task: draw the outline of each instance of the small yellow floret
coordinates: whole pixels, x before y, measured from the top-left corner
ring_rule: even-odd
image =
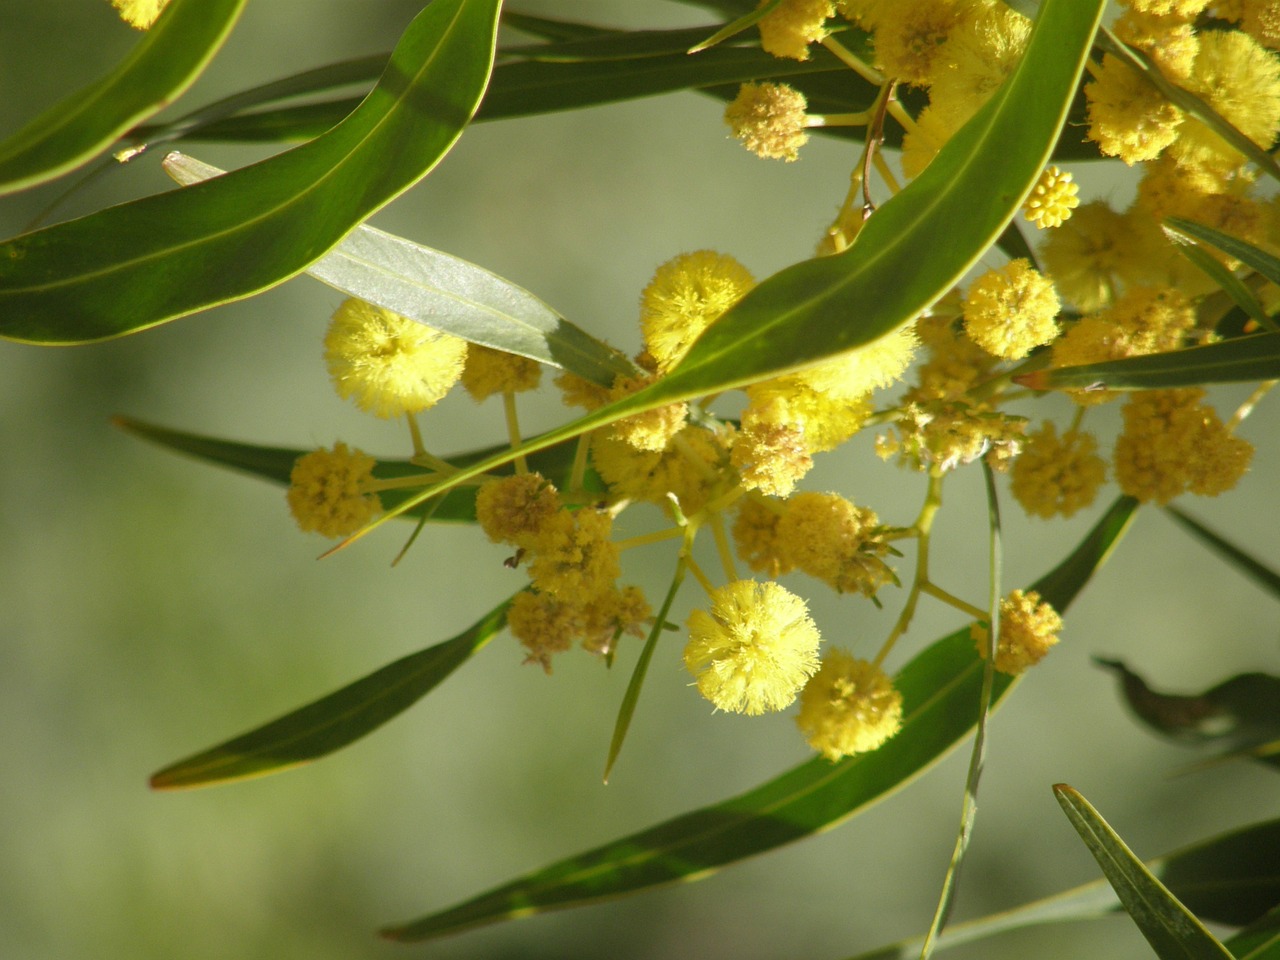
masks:
[[[727,473],[728,455],[726,435],[697,425],[686,425],[664,452],[642,451],[602,430],[592,437],[591,447],[592,462],[608,486],[611,500],[629,500],[665,504],[669,494],[674,495],[686,516],[700,511]]]
[[[1088,102],[1089,138],[1097,142],[1102,153],[1119,157],[1128,165],[1153,159],[1174,141],[1183,118],[1182,112],[1172,104],[1143,76],[1127,64],[1108,53],[1094,72],[1094,79],[1084,87]]]
[[[1011,475],[1011,492],[1029,515],[1048,518],[1058,515],[1068,517],[1092,503],[1106,477],[1106,463],[1096,454],[1097,442],[1091,434],[1077,430],[1068,430],[1059,438],[1054,423],[1046,421],[1039,431],[1029,435],[1022,451],[1013,464]]]
[[[832,761],[848,756],[875,750],[900,730],[902,719],[902,697],[881,669],[868,661],[858,659],[839,649],[832,649],[824,656],[819,670],[801,692],[797,724],[810,746]]]
[[[957,32],[972,30],[986,4],[974,0],[899,0],[892,12],[879,23],[875,33],[875,50],[878,64],[886,75],[917,85],[928,85],[944,59],[946,41]]]
[[[537,589],[562,601],[578,603],[609,590],[620,573],[619,548],[611,539],[613,518],[607,511],[585,508],[572,512],[564,510],[552,516],[540,532],[533,561],[530,566],[530,578]]]
[[[130,25],[141,30],[147,30],[153,25],[170,0],[111,0],[123,20]]]
[[[857,507],[850,501],[836,493],[802,492],[789,499],[776,529],[781,552],[794,566],[823,581],[839,592],[859,592],[868,597],[874,596],[878,589],[893,578],[893,574],[882,558],[888,551],[887,546],[875,537],[879,521],[873,510]]]
[[[1095,201],[1078,207],[1071,219],[1049,234],[1041,251],[1042,259],[1060,297],[1083,311],[1097,310],[1111,301],[1115,295],[1118,275],[1125,269],[1128,257],[1137,244],[1132,225],[1103,201]]]
[[[560,513],[563,504],[555,487],[536,471],[487,480],[476,494],[476,514],[479,525],[491,541],[510,544],[527,549],[535,549],[543,539],[554,517]]]
[[[367,524],[381,509],[379,497],[366,491],[376,460],[357,449],[349,449],[344,443],[337,443],[332,451],[321,448],[299,457],[292,470],[286,497],[290,510],[300,529],[334,538],[347,536]]]
[[[1241,28],[1265,47],[1273,49],[1280,48],[1280,0],[1244,0],[1241,4]]]
[[[668,371],[682,358],[696,339],[716,320],[754,286],[755,282],[750,272],[732,256],[709,250],[702,250],[679,255],[661,265],[640,296],[640,325],[645,348],[655,361],[659,374]]]
[[[497,392],[522,392],[536,389],[540,383],[542,370],[541,364],[529,358],[476,344],[470,344],[467,350],[465,363],[461,377],[462,385],[476,402],[481,402]]]
[[[710,612],[695,609],[689,619],[690,638],[684,653],[684,665],[695,678],[700,693],[720,710],[755,715],[788,707],[818,667],[818,649],[821,638],[803,600],[774,581],[737,580],[719,588],[711,594]]]
[[[1050,604],[1042,602],[1037,591],[1014,590],[1000,602],[1000,630],[995,659],[995,670],[1016,676],[1040,661],[1059,640],[1057,635],[1063,625],[1060,617]],[[976,624],[970,630],[978,652],[985,659],[988,645],[989,629]]]
[[[526,663],[540,664],[546,673],[551,674],[551,656],[569,649],[580,629],[580,612],[571,604],[563,603],[550,595],[527,590],[516,595],[507,611],[507,624],[512,634],[527,650]]]
[[[1206,392],[1197,388],[1185,389],[1134,392],[1123,409],[1124,428],[1115,445],[1113,460],[1116,479],[1122,491],[1144,502],[1166,503],[1186,491],[1213,497],[1234,487],[1247,469],[1254,449],[1247,441],[1233,436],[1212,408],[1202,403]]]
[[[794,565],[784,551],[779,538],[778,529],[783,507],[780,502],[775,510],[773,505],[777,501],[767,501],[759,497],[748,495],[739,500],[736,518],[731,531],[738,556],[742,558],[752,570],[773,579],[793,569]]]
[[[684,401],[658,407],[614,421],[608,428],[611,436],[629,444],[638,450],[659,453],[665,450],[671,440],[684,426],[687,420],[688,406]],[[652,384],[657,378],[652,375],[619,376],[610,392],[610,400],[620,400]]]
[[[1073,211],[1079,204],[1078,185],[1073,182],[1073,175],[1069,172],[1063,172],[1054,164],[1044,171],[1024,206],[1023,212],[1026,219],[1036,224],[1038,229],[1049,229],[1057,227],[1071,217]]]
[[[1028,260],[1019,258],[981,276],[971,286],[963,306],[966,331],[974,341],[994,356],[1009,360],[1021,359],[1033,349],[1054,340],[1058,330],[1055,320],[1061,306],[1051,282],[1032,267]]]
[[[830,33],[825,27],[825,21],[834,15],[834,6],[831,0],[783,0],[758,22],[762,48],[775,57],[807,60],[809,56],[808,44],[822,41]],[[757,6],[762,6],[769,0],[762,0]]]
[[[384,419],[425,410],[438,402],[461,376],[467,349],[467,342],[353,297],[348,299],[336,309],[324,341],[326,365],[337,392],[344,398],[353,398],[360,408]]]
[[[802,93],[785,84],[749,82],[741,85],[738,95],[725,109],[724,118],[734,136],[749,150],[764,159],[781,159],[788,162],[798,159],[798,150],[808,142],[809,136],[805,129],[807,120],[807,101]]]
[[[754,408],[748,407],[743,416],[742,428],[735,438],[731,453],[731,465],[738,471],[743,488],[771,496],[788,496],[794,490],[796,483],[812,469],[813,459],[807,444],[803,427],[781,422],[766,414],[758,417],[751,416]]]

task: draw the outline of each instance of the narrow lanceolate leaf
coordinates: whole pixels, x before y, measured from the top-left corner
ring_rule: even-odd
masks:
[[[307,450],[254,445],[168,429],[125,417],[114,417],[112,423],[127,432],[171,450],[252,475],[280,485],[288,485],[294,463]],[[458,487],[448,492],[439,502],[430,501],[402,515],[411,519],[428,519],[433,522],[475,522],[476,487]],[[575,445],[565,444],[543,450],[529,458],[529,466],[554,482],[566,485],[573,464]],[[403,460],[379,460],[374,470],[376,479],[394,479],[423,474],[424,468]],[[450,456],[449,463],[464,465],[492,457],[502,446]],[[393,509],[410,497],[409,491],[392,489],[378,493],[384,509]],[[589,469],[584,477],[584,488],[597,493],[603,489],[600,478]]]
[[[1070,106],[1105,0],[1045,0],[1020,64],[987,104],[947,143],[922,174],[872,215],[845,253],[800,262],[763,281],[706,330],[674,370],[648,388],[523,444],[520,452],[531,452],[634,413],[769,378],[871,343],[913,321],[919,313],[945,294],[1000,236],[1039,177]],[[461,471],[438,489],[464,481],[472,472]],[[375,529],[380,520],[349,539],[347,544]],[[483,464],[469,469],[478,472],[495,464]]]
[[[1109,362],[1034,371],[1014,378],[1018,383],[1036,390],[1063,389],[1088,389],[1143,390],[1177,388],[1217,383],[1254,382],[1280,378],[1280,334],[1264,333],[1158,354],[1133,357]]]
[[[1238,960],[1280,960],[1280,905],[1278,905],[1269,914],[1227,940],[1224,944]]]
[[[1207,226],[1183,218],[1171,217],[1165,220],[1165,229],[1177,236],[1208,244],[1256,271],[1272,283],[1280,284],[1280,259],[1243,240]]]
[[[198,185],[115,207],[0,243],[0,336],[35,343],[62,344],[99,340],[126,334],[266,289],[299,272],[338,243],[349,230],[421,178],[454,144],[480,101],[490,69],[499,0],[436,0],[420,13],[402,36],[382,80],[356,110],[336,127],[315,140],[261,162]]]
[[[195,79],[222,45],[246,0],[173,0],[152,28],[142,37],[128,57],[111,74],[60,102],[0,144],[0,194],[12,192],[52,179],[82,164],[111,146],[122,133],[176,99]]]
[[[1280,574],[1250,554],[1199,522],[1176,506],[1166,506],[1165,512],[1209,547],[1278,599],[1280,599]]]
[[[263,726],[162,769],[150,778],[151,787],[160,790],[191,788],[270,774],[306,763],[337,750],[373,731],[417,702],[479,650],[504,626],[508,602],[504,602],[455,638],[400,659],[351,684]]]
[[[1186,907],[1205,920],[1235,926],[1254,923],[1280,900],[1280,876],[1274,868],[1280,860],[1280,820],[1270,820],[1215,837],[1144,864]],[[1016,929],[1050,923],[1083,921],[1110,915],[1122,906],[1104,878],[1052,896],[948,927],[937,943],[938,950],[978,941]],[[922,938],[915,937],[860,954],[850,960],[918,960]],[[1226,945],[1234,946],[1235,938]]]
[[[1161,960],[1230,960],[1231,954],[1175,896],[1153,875],[1082,795],[1064,783],[1053,787],[1059,803],[1116,892],[1125,910],[1135,922]]]
[[[308,274],[343,292],[474,343],[523,356],[567,370],[593,382],[610,386],[619,374],[637,373],[637,369],[624,355],[574,325],[528,291],[474,264],[363,224],[356,227],[335,249],[307,268]],[[165,158],[164,168],[179,184],[190,185],[224,174],[222,170],[183,154],[174,153]]]
[[[966,627],[926,648],[899,672],[893,681],[903,696],[904,717],[902,730],[878,750],[833,763],[817,757],[744,794],[561,861],[457,905],[384,932],[390,939],[408,941],[428,939],[495,922],[622,896],[659,885],[700,879],[731,863],[828,830],[922,774],[959,743],[975,727],[984,670]],[[1068,559],[1033,586],[1060,611],[1066,608],[1123,534],[1137,504],[1128,498],[1117,501]],[[1000,674],[995,681],[991,702],[998,703],[1013,685],[1013,679]]]

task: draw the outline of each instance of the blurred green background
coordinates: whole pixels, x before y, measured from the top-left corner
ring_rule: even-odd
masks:
[[[113,431],[107,419],[117,412],[201,433],[301,448],[343,440],[392,457],[407,452],[402,426],[369,420],[332,395],[320,358],[320,338],[339,295],[303,277],[264,295],[117,342],[62,350],[0,344],[0,957],[44,960],[64,957],[313,960],[429,955],[438,958],[842,957],[927,928],[958,823],[967,752],[836,832],[725,871],[706,882],[476,932],[421,949],[379,943],[372,930],[446,905],[556,858],[750,787],[808,756],[788,716],[753,719],[714,714],[687,684],[676,639],[660,651],[612,784],[599,779],[613,718],[637,650],[625,648],[612,672],[585,656],[566,655],[547,678],[504,635],[413,711],[344,753],[275,778],[172,796],[147,792],[152,770],[301,704],[404,654],[454,635],[520,583],[473,528],[431,527],[401,565],[389,567],[408,526],[385,531],[321,564],[322,541],[294,529],[279,489],[181,459]],[[1154,740],[1131,722],[1091,654],[1122,657],[1161,687],[1195,691],[1241,670],[1280,671],[1276,601],[1210,557],[1160,513],[1146,510],[1104,573],[1069,614],[1063,643],[994,719],[978,824],[956,911],[959,920],[1095,878],[1095,867],[1050,796],[1051,783],[1068,781],[1092,800],[1141,855],[1152,856],[1275,812],[1275,773],[1245,763],[1174,777],[1195,755]],[[633,352],[637,295],[656,265],[677,252],[709,247],[733,253],[761,277],[807,255],[844,193],[854,148],[816,139],[794,165],[760,162],[727,138],[716,101],[689,94],[471,129],[424,185],[375,218],[378,225],[477,262],[528,287],[578,323]],[[341,57],[388,50],[420,6],[409,0],[257,0],[183,107]],[[5,0],[0,18],[0,137],[111,68],[137,40],[103,0]],[[1260,447],[1252,471],[1232,496],[1186,504],[1198,517],[1276,564],[1275,401],[1241,430]],[[910,523],[924,491],[922,479],[883,464],[861,443],[823,460],[809,487],[839,489],[894,523]],[[951,481],[933,567],[953,593],[983,598],[984,503],[977,473]],[[1087,926],[1025,932],[950,954],[962,958],[1040,955],[1145,956],[1146,945],[1123,917]],[[1029,520],[1006,506],[1006,567],[1011,585],[1037,577],[1067,552],[1099,511],[1066,523]],[[676,3],[519,0],[512,9],[625,26],[710,24],[711,16]],[[889,590],[885,610],[801,582],[827,638],[869,652],[881,641],[901,601]],[[455,395],[424,420],[430,446],[445,453],[501,438],[500,410]],[[168,186],[154,156],[97,183],[59,209],[62,218]],[[4,235],[16,233],[65,187],[61,183],[0,202]],[[895,661],[960,623],[956,615],[926,605]],[[659,547],[628,559],[628,577],[658,592],[673,558]],[[247,163],[264,150],[192,144],[192,154],[225,167]],[[555,424],[565,413],[551,392],[523,409],[530,432]],[[1086,192],[1123,201],[1131,185],[1082,166]],[[1225,413],[1246,391],[1220,392]]]

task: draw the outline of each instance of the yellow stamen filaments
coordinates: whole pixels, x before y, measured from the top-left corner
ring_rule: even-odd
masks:
[[[829,33],[824,22],[835,14],[832,0],[783,0],[758,22],[762,48],[775,57],[807,60],[809,56],[808,48],[811,43],[823,41]],[[757,6],[763,6],[767,0],[762,0]]]
[[[645,349],[652,358],[659,373],[664,373],[675,366],[705,329],[723,314],[754,286],[755,282],[750,272],[732,256],[709,250],[701,250],[676,256],[661,265],[640,296],[640,324]]]
[[[971,29],[984,5],[970,0],[900,0],[892,8],[892,13],[882,18],[875,31],[875,47],[877,64],[885,75],[916,85],[929,85],[942,57],[947,39],[955,33]]]
[[[112,4],[116,7],[122,19],[131,26],[141,30],[147,30],[153,25],[167,4],[169,0],[111,0]]]
[[[1053,340],[1059,332],[1055,319],[1061,307],[1051,282],[1039,273],[1024,259],[1015,259],[999,269],[989,271],[972,283],[963,305],[965,328],[971,339],[993,355],[1008,360],[1021,359],[1033,349]]]
[[[1052,606],[1042,601],[1037,591],[1014,590],[1000,602],[1000,629],[994,665],[996,670],[1016,676],[1040,661],[1059,640],[1057,634],[1062,630],[1062,620]],[[988,645],[989,631],[986,627],[976,624],[971,627],[971,634],[980,655],[985,659]]]
[[[324,341],[326,363],[337,393],[344,398],[352,398],[360,408],[385,419],[418,412],[437,404],[461,376],[467,349],[466,341],[436,330],[360,300],[349,297],[335,312]]]
[[[768,503],[755,496],[745,496],[739,502],[736,518],[731,530],[737,553],[753,571],[774,579],[793,569],[794,565],[783,549],[777,532],[782,510],[780,502],[776,510]]]
[[[331,538],[344,537],[360,529],[382,510],[378,496],[368,491],[376,460],[357,449],[349,449],[344,443],[337,443],[331,451],[322,448],[299,457],[292,470],[286,497],[289,508],[300,529],[307,532],[314,531]]]
[[[735,137],[749,150],[764,159],[781,159],[788,162],[798,159],[798,150],[808,142],[809,136],[805,129],[807,122],[807,101],[803,94],[788,85],[764,82],[742,84],[737,97],[725,108],[724,119]]]
[[[713,591],[709,611],[694,610],[689,619],[690,638],[684,654],[685,667],[695,676],[699,691],[720,710],[755,715],[788,707],[818,667],[818,649],[821,639],[803,600],[775,582],[737,580]]]
[[[1185,491],[1213,497],[1234,487],[1249,465],[1254,448],[1247,441],[1233,436],[1214,410],[1201,402],[1206,394],[1200,389],[1141,391],[1131,395],[1123,410],[1124,428],[1114,447],[1113,463],[1117,482],[1124,492],[1144,502],[1166,503]]]
[[[1059,226],[1072,216],[1072,211],[1079,205],[1078,185],[1073,182],[1073,175],[1069,172],[1063,172],[1056,165],[1052,165],[1043,172],[1023,208],[1024,218],[1034,223],[1038,229],[1051,229]]]
[[[476,344],[469,344],[461,377],[462,386],[477,403],[496,393],[529,391],[537,388],[541,380],[542,367],[538,362],[525,357]]]
[[[1100,65],[1092,69],[1094,79],[1084,87],[1088,102],[1089,138],[1097,142],[1102,153],[1119,157],[1128,165],[1154,159],[1175,140],[1183,117],[1182,111],[1172,104],[1140,73],[1111,54],[1105,54]]]
[[[902,719],[902,697],[880,668],[867,661],[858,659],[839,649],[831,649],[823,658],[821,667],[801,692],[797,724],[810,746],[832,761],[848,756],[875,750],[900,730]]]
[[[875,538],[879,519],[871,509],[857,507],[847,499],[835,493],[804,492],[797,494],[788,501],[776,530],[782,554],[796,567],[828,584],[839,592],[858,592],[871,598],[882,585],[892,580],[893,574],[882,558],[888,551],[887,545]]]
[[[1098,443],[1091,434],[1073,429],[1067,431],[1059,438],[1054,423],[1046,421],[1040,430],[1029,436],[1011,471],[1011,492],[1028,514],[1046,519],[1058,515],[1069,517],[1079,510],[1092,504],[1106,476],[1106,464],[1096,452]]]

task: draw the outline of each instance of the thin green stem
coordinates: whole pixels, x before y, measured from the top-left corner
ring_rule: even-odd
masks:
[[[663,542],[681,537],[684,533],[684,528],[676,526],[628,538],[616,542],[616,546],[619,551],[623,551],[656,543]]]
[[[522,438],[517,413],[515,393],[510,390],[503,390],[503,397],[504,411],[509,441],[513,449],[518,449],[522,442]],[[523,474],[528,473],[528,466],[526,457],[522,454],[514,457],[514,469],[517,474]]]
[[[725,532],[723,518],[720,513],[710,513],[708,521],[711,527],[723,570],[728,581],[733,582],[739,579],[734,561],[733,552]]]
[[[842,62],[869,83],[880,87],[886,82],[886,78],[880,72],[857,56],[833,36],[828,36],[821,41],[822,45]]]
[[[921,591],[928,594],[957,609],[981,621],[985,621],[988,616],[987,612],[957,597],[933,583],[927,581],[921,584]]]

